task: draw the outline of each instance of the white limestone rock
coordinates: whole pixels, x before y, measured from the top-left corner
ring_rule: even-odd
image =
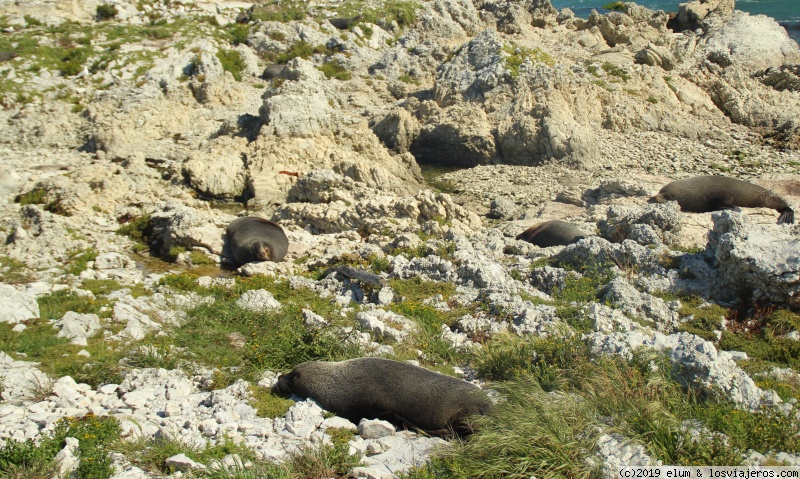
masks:
[[[237,305],[243,309],[251,311],[274,311],[280,309],[281,305],[273,296],[271,293],[263,289],[257,290],[249,290],[244,292],[236,302]]]
[[[10,285],[4,284],[0,284],[0,322],[15,324],[31,319],[39,318],[39,309],[35,296],[23,291],[20,291]]]
[[[358,432],[361,437],[365,439],[376,439],[392,435],[396,432],[396,428],[389,422],[381,420],[362,419],[358,425]]]
[[[101,327],[99,316],[92,314],[81,314],[69,311],[59,320],[54,323],[54,327],[61,328],[57,336],[62,337],[69,338],[72,344],[84,346],[88,344],[87,339],[96,333]]]

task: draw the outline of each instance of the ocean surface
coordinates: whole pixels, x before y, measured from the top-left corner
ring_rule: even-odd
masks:
[[[800,43],[800,0],[736,0],[735,8],[753,14],[765,14],[777,20],[787,31],[794,40]],[[587,18],[592,9],[597,9],[601,13],[608,13],[601,7],[613,0],[551,0],[552,5],[558,9],[567,7],[571,9],[577,16]],[[651,9],[677,12],[679,3],[683,3],[689,0],[630,0]]]

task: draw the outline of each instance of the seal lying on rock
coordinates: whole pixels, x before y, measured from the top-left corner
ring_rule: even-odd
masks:
[[[291,372],[280,377],[274,389],[275,393],[292,393],[305,398],[312,398],[325,409],[356,423],[363,418],[377,418],[395,420],[435,434],[470,431],[463,420],[467,415],[488,413],[491,403],[481,389],[467,382],[406,363],[379,358],[359,358],[338,362],[309,361],[296,366]]]
[[[360,14],[352,17],[332,18],[327,19],[334,27],[338,29],[343,30],[347,29],[356,24],[361,20],[362,16]]]
[[[794,224],[794,212],[783,198],[758,185],[732,178],[720,176],[698,176],[674,181],[664,186],[650,201],[657,203],[669,201],[678,201],[682,211],[693,212],[709,212],[734,207],[766,207],[775,209],[780,213],[778,224]]]
[[[270,261],[279,262],[283,260],[288,250],[288,239],[282,228],[276,223],[257,217],[241,217],[231,222],[227,228],[226,233],[235,261],[239,265],[255,261]]]
[[[546,247],[571,244],[589,236],[571,223],[558,220],[553,220],[533,225],[514,239],[525,241],[541,247]]]

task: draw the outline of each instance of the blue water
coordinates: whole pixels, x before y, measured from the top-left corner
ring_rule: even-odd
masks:
[[[775,19],[786,29],[790,36],[800,43],[800,0],[736,0],[735,8],[753,14],[765,14]],[[579,17],[587,17],[592,9],[596,9],[601,13],[608,13],[601,6],[613,0],[551,0],[553,6],[559,9],[568,7]],[[632,0],[641,5],[651,9],[677,12],[679,4],[689,0]]]

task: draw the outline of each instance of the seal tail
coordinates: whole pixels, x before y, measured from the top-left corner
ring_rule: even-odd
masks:
[[[794,224],[794,211],[788,207],[780,211],[780,215],[778,219],[778,224]]]

